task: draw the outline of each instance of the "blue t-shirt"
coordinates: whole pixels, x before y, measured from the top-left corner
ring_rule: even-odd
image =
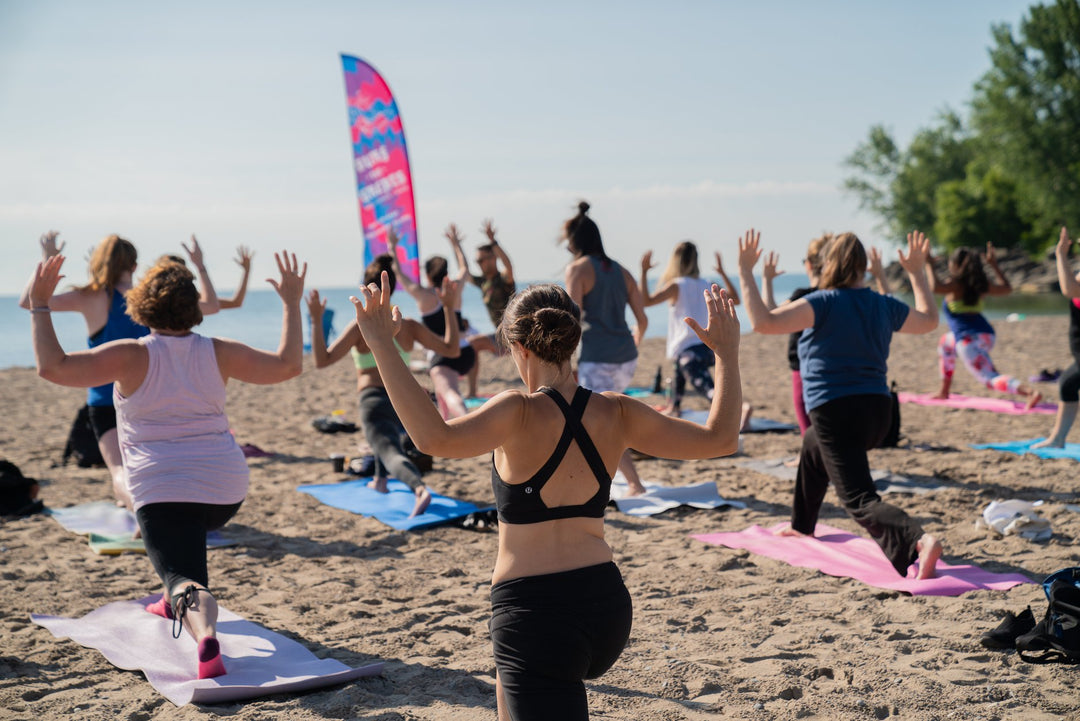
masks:
[[[888,395],[887,360],[892,334],[901,328],[910,310],[907,305],[890,297],[880,295],[867,288],[818,290],[803,297],[814,310],[814,324],[803,331],[798,344],[798,352],[805,405],[808,411],[832,400],[851,395],[874,394]]]

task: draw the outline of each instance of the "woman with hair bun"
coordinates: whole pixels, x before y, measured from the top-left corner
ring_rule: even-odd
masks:
[[[935,398],[945,399],[949,397],[957,356],[977,380],[988,389],[1029,398],[1026,405],[1029,410],[1041,400],[1041,394],[1014,377],[1002,374],[996,368],[990,356],[996,337],[994,329],[982,313],[984,296],[999,296],[1011,293],[1011,285],[998,265],[994,246],[988,242],[985,259],[997,276],[993,283],[987,276],[983,267],[983,256],[976,250],[965,247],[955,248],[948,261],[949,278],[941,283],[931,268],[932,292],[944,295],[942,308],[949,330],[941,338],[938,345],[940,360],[941,387]]]
[[[937,327],[937,315],[925,270],[930,245],[921,232],[909,234],[907,254],[900,250],[899,261],[909,277],[915,294],[915,308],[864,287],[868,254],[854,233],[841,233],[827,244],[816,291],[777,308],[769,309],[761,297],[752,271],[761,255],[759,234],[752,230],[738,240],[740,279],[746,309],[756,333],[783,334],[803,331],[797,344],[804,399],[811,423],[803,437],[797,473],[791,523],[782,535],[813,535],[827,488],[831,482],[846,512],[875,539],[898,574],[904,578],[912,564],[918,560],[917,579],[932,578],[942,551],[941,543],[899,508],[882,501],[871,478],[867,450],[878,446],[890,427],[892,402],[886,379],[887,357],[894,332],[923,334]]]
[[[112,382],[117,416],[118,439],[136,516],[148,557],[164,585],[164,595],[146,610],[174,621],[174,637],[186,630],[198,644],[196,669],[199,679],[226,674],[216,634],[218,606],[208,586],[206,532],[221,527],[237,513],[247,494],[249,478],[247,463],[231,432],[225,410],[227,379],[270,385],[299,375],[302,367],[302,337],[300,308],[306,265],[300,271],[295,256],[284,253],[276,259],[281,279],[269,281],[281,298],[283,320],[279,348],[274,352],[258,350],[236,341],[201,336],[191,330],[203,320],[193,274],[186,266],[166,258],[153,266],[127,294],[128,314],[151,333],[138,339],[120,339],[83,351],[67,354],[57,340],[50,313],[54,290],[62,277],[63,255],[55,255],[38,265],[27,292],[31,312],[34,351],[39,376],[58,384],[83,388]]]
[[[598,677],[615,662],[628,639],[633,605],[604,536],[603,514],[608,501],[612,475],[628,447],[674,459],[712,458],[736,451],[741,397],[738,361],[739,325],[732,303],[714,284],[707,293],[707,327],[688,320],[690,327],[715,354],[716,389],[705,425],[664,416],[642,402],[617,393],[591,393],[576,382],[571,360],[581,336],[581,312],[567,292],[557,285],[532,286],[512,297],[499,328],[503,346],[509,350],[526,389],[502,392],[465,417],[444,421],[395,349],[392,341],[400,322],[400,312],[391,306],[389,278],[384,272],[380,286],[362,287],[362,301],[353,297],[359,329],[373,354],[394,407],[416,445],[428,454],[464,459],[492,451],[492,482],[500,524],[498,553],[493,574],[491,631],[497,674],[497,704],[501,720],[588,719],[584,679]]]
[[[632,275],[622,266],[606,255],[598,227],[588,215],[589,203],[581,201],[576,215],[564,223],[563,238],[574,258],[565,270],[565,287],[571,298],[581,308],[582,335],[577,367],[578,380],[583,387],[595,392],[624,392],[631,382],[637,365],[638,348],[647,328],[644,299]],[[634,466],[628,449],[618,465],[627,482],[630,495],[639,495],[645,492]],[[631,332],[625,317],[627,305],[636,319],[636,326]]]

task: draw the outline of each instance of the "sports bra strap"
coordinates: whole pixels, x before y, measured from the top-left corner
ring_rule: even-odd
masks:
[[[563,414],[566,422],[566,426],[556,452],[552,457],[558,456],[560,462],[566,451],[565,442],[568,447],[568,431],[572,435],[598,482],[602,484],[611,480],[609,475],[600,455],[581,421],[586,406],[591,396],[591,391],[579,386],[572,400],[572,404],[568,405],[563,397],[556,391],[548,387],[544,387],[539,390],[556,402]]]

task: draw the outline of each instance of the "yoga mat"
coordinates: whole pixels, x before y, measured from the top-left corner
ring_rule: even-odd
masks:
[[[947,399],[936,399],[927,394],[917,394],[902,392],[897,394],[900,402],[929,406],[935,406],[990,411],[1007,414],[1020,415],[1031,413],[1054,415],[1057,409],[1056,403],[1039,403],[1029,411],[1025,409],[1025,403],[1002,398],[974,397],[953,394]]]
[[[798,425],[756,416],[751,416],[747,429],[742,430],[741,433],[758,433],[798,431]],[[708,416],[708,410],[683,410],[679,413],[681,418],[700,424],[704,424]]]
[[[745,503],[723,499],[718,493],[715,482],[708,481],[686,486],[671,487],[649,482],[643,482],[647,492],[643,495],[631,497],[627,496],[628,486],[622,473],[618,471],[612,480],[611,496],[620,511],[629,515],[640,516],[656,515],[672,508],[684,505],[700,509],[713,509],[727,506],[735,508],[746,508]]]
[[[894,493],[925,494],[941,488],[941,485],[929,480],[918,480],[886,470],[871,469],[871,477],[879,493]],[[741,462],[740,466],[784,480],[795,481],[797,470],[796,466],[786,466],[785,462],[791,459],[748,459]]]
[[[1033,449],[1032,445],[1043,440],[1043,437],[1029,440],[981,444],[973,444],[969,447],[976,449],[992,449],[1022,455],[1030,454],[1042,458],[1054,459],[1059,458],[1065,458],[1080,461],[1080,444],[1072,443],[1066,443],[1063,448],[1045,448]]]
[[[373,517],[387,525],[399,530],[410,530],[444,524],[482,509],[471,503],[445,497],[432,492],[432,500],[425,513],[413,518],[408,518],[415,504],[415,495],[405,483],[391,478],[388,483],[389,493],[383,494],[366,487],[370,477],[337,483],[300,486],[299,491],[310,495],[325,504],[355,513]]]
[[[362,677],[382,674],[383,662],[352,668],[334,659],[319,659],[299,643],[242,618],[219,606],[218,637],[227,672],[223,677],[197,680],[197,644],[185,631],[178,640],[171,637],[172,622],[146,611],[145,607],[161,597],[154,595],[138,600],[112,602],[78,619],[32,613],[31,620],[59,638],[69,638],[82,646],[99,650],[111,664],[126,670],[140,670],[155,689],[177,706],[193,703],[220,703],[285,692],[324,687]]]
[[[99,501],[63,508],[46,508],[46,513],[52,516],[66,529],[76,534],[88,536],[90,548],[96,553],[104,555],[118,555],[124,552],[146,553],[143,540],[131,538],[138,527],[134,515],[126,509],[117,506],[112,501]],[[234,546],[237,542],[216,531],[210,531],[207,536],[207,548],[216,548]]]
[[[872,540],[821,524],[817,525],[814,538],[776,536],[775,531],[788,525],[781,523],[768,529],[755,525],[743,531],[695,535],[691,536],[705,543],[743,549],[800,567],[812,568],[832,576],[853,578],[871,586],[909,593],[913,595],[940,595],[955,596],[973,590],[1006,590],[1016,585],[1035,582],[1021,574],[998,574],[969,565],[951,566],[941,561],[937,565],[937,577],[924,580],[914,579],[914,566],[909,570],[909,578],[900,578],[876,543]]]

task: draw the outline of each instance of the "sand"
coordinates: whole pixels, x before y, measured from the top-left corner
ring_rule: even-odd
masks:
[[[230,530],[240,544],[211,552],[211,583],[225,607],[349,665],[385,660],[385,674],[329,689],[223,705],[175,707],[152,689],[140,673],[118,670],[95,651],[55,638],[28,620],[31,612],[78,617],[112,600],[139,598],[159,588],[149,563],[143,556],[101,557],[45,515],[7,521],[0,527],[0,718],[189,719],[495,719],[494,672],[488,633],[488,586],[498,537],[449,525],[407,534],[327,506],[295,491],[296,485],[331,481],[328,453],[356,454],[363,436],[319,434],[310,419],[340,408],[356,420],[352,364],[343,362],[271,388],[230,383],[229,414],[237,438],[277,454],[251,461],[251,491]],[[791,484],[740,468],[738,457],[685,463],[649,459],[638,464],[643,479],[674,484],[711,479],[724,497],[747,502],[746,510],[674,510],[657,517],[633,518],[608,508],[606,533],[636,605],[632,640],[612,670],[588,686],[593,719],[1080,719],[1077,668],[1024,664],[1014,652],[988,651],[978,644],[979,635],[1029,604],[1040,618],[1047,605],[1037,585],[951,597],[912,597],[692,540],[688,534],[738,530],[788,519]],[[903,405],[901,448],[871,452],[872,466],[937,479],[945,488],[923,496],[889,496],[945,542],[945,561],[1042,576],[1080,561],[1080,514],[1065,507],[1076,502],[1077,463],[971,450],[968,443],[1041,437],[1051,428],[1050,415],[1013,416]],[[56,507],[107,498],[105,471],[56,466],[83,391],[53,386],[28,369],[0,370],[0,453],[43,482],[42,499]],[[1001,370],[1023,376],[1069,364],[1064,315],[999,324],[995,360]],[[742,342],[743,393],[760,416],[793,421],[784,337],[749,336]],[[974,524],[985,505],[998,498],[1042,499],[1055,535],[1045,544],[996,535]],[[903,391],[924,392],[936,389],[936,335],[894,338],[889,374]],[[482,504],[491,503],[488,457],[437,461],[426,482],[440,492]],[[744,452],[753,459],[793,456],[799,448],[798,434],[747,435]],[[483,388],[492,392],[517,383],[511,362],[484,357]],[[662,342],[650,339],[643,350],[635,382],[649,386],[664,353]],[[858,533],[829,493],[821,520]],[[959,369],[955,392],[990,395]],[[1056,385],[1042,384],[1043,392],[1056,399]]]

